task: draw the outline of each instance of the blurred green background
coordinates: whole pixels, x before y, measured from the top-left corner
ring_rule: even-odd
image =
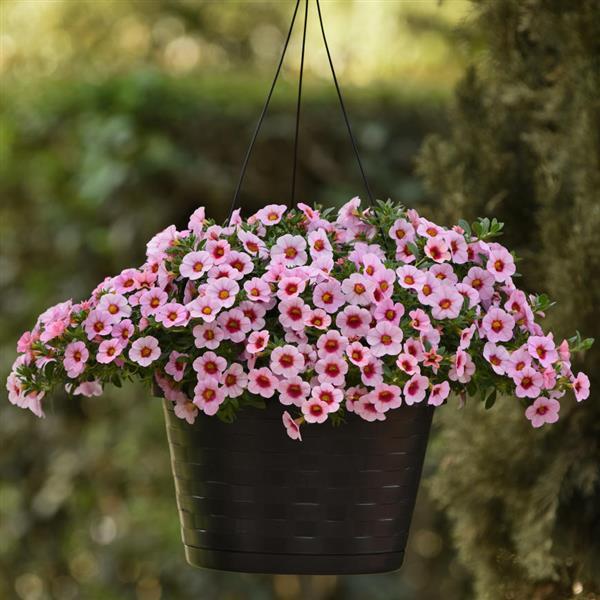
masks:
[[[0,411],[0,598],[29,600],[114,599],[329,599],[419,600],[600,598],[600,410],[592,398],[577,411],[566,401],[561,423],[551,431],[530,431],[513,399],[507,398],[486,415],[472,402],[461,412],[450,406],[437,413],[405,565],[399,573],[364,577],[248,576],[192,569],[184,563],[160,404],[135,387],[72,404],[59,395],[47,403],[47,418],[40,421],[3,402]],[[273,74],[293,6],[292,1],[108,0],[5,0],[0,6],[0,198],[0,349],[0,374],[4,380],[14,356],[14,342],[46,306],[66,298],[83,299],[101,278],[142,262],[146,240],[171,223],[183,227],[194,208],[205,204],[211,217],[222,218],[231,199],[242,160]],[[599,337],[600,201],[600,9],[596,1],[324,0],[322,4],[329,42],[369,177],[377,197],[396,199],[448,224],[460,216],[494,215],[507,222],[507,242],[527,259],[520,268],[525,288],[548,292],[560,302],[548,318],[561,336],[580,328],[585,335]],[[329,74],[314,7],[311,1],[299,159],[298,200],[336,205],[363,191]],[[295,100],[300,51],[298,26],[282,76],[250,164],[240,203],[248,210],[289,198]],[[581,363],[597,385],[599,353],[596,347]]]

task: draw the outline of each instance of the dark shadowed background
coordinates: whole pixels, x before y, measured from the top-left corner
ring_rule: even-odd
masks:
[[[214,599],[435,600],[600,598],[600,411],[596,391],[580,410],[565,402],[560,423],[550,431],[532,431],[512,398],[505,398],[488,413],[472,402],[459,412],[454,404],[438,411],[404,568],[398,573],[364,577],[257,576],[197,570],[185,565],[160,405],[131,387],[73,403],[58,394],[46,403],[47,419],[38,420],[3,401],[0,407],[0,598],[29,600]],[[3,80],[0,110],[0,307],[0,376],[7,376],[17,338],[46,306],[66,298],[83,299],[102,278],[142,262],[147,239],[171,223],[183,228],[191,211],[203,204],[216,219],[225,216],[248,143],[277,61],[294,2],[169,0],[6,0],[0,7],[0,70]],[[576,331],[597,337],[600,330],[600,6],[593,0],[496,0],[492,2],[453,0],[324,0],[322,4],[330,45],[372,186],[379,199],[390,197],[448,225],[460,217],[495,216],[507,223],[505,242],[525,259],[519,266],[525,288],[549,293],[559,303],[547,317],[559,336]],[[298,200],[335,206],[364,191],[336,100],[312,2],[299,155]],[[251,162],[240,202],[247,211],[288,198],[291,174],[295,100],[300,51],[298,31]],[[597,389],[599,350],[595,347],[582,362]]]

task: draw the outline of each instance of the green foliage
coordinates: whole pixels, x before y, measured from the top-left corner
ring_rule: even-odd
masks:
[[[598,309],[600,305],[600,248],[598,244],[600,225],[600,142],[600,5],[594,0],[571,3],[552,0],[476,2],[477,29],[484,36],[488,50],[479,67],[469,71],[457,89],[449,134],[429,137],[422,150],[418,164],[430,191],[442,197],[441,211],[448,220],[488,213],[507,223],[506,242],[522,256],[525,287],[544,289],[558,303],[548,315],[549,324],[562,336],[575,327],[596,337],[600,332]],[[576,351],[573,369],[588,368],[592,381],[592,397],[576,412],[571,401],[563,401],[560,426],[545,433],[525,428],[520,406],[504,397],[502,410],[494,410],[484,420],[475,404],[456,414],[448,410],[443,416],[442,467],[434,477],[432,491],[452,519],[455,541],[465,564],[474,573],[477,599],[535,598],[556,600],[582,593],[583,598],[600,598],[600,379],[599,374],[600,350],[596,345],[584,359]],[[581,349],[591,347],[591,340],[582,340],[580,334],[569,342]],[[537,297],[537,310],[544,312],[551,306],[546,295]]]

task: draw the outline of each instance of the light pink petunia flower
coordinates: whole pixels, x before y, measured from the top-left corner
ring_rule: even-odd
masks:
[[[279,393],[279,399],[281,404],[286,405],[294,405],[300,407],[309,394],[311,389],[309,383],[305,382],[300,376],[295,376],[290,378],[284,379],[277,383],[277,390]]]
[[[297,235],[286,234],[277,239],[276,243],[272,246],[270,251],[271,259],[276,262],[280,261],[288,267],[291,267],[306,264],[308,257],[306,251],[307,244],[305,239],[301,236]]]
[[[69,343],[65,349],[63,364],[68,376],[73,379],[78,377],[85,369],[86,363],[89,357],[89,352],[84,342],[80,341],[75,341],[70,343]]]
[[[483,352],[484,357],[492,367],[495,373],[499,375],[505,375],[507,365],[510,358],[510,354],[505,347],[497,345],[491,342],[487,342],[484,347]]]
[[[531,406],[528,407],[525,412],[526,417],[530,420],[533,427],[538,428],[547,423],[553,423],[557,422],[559,418],[560,404],[557,400],[543,397],[538,397]]]
[[[224,306],[218,298],[211,297],[210,295],[207,295],[196,298],[187,304],[186,306],[191,318],[200,318],[207,323],[212,323],[216,318],[220,309]]]
[[[146,367],[159,358],[161,354],[161,350],[157,339],[152,336],[146,336],[137,339],[132,344],[129,351],[129,358],[141,366]]]
[[[194,326],[192,330],[194,337],[194,342],[196,347],[201,349],[205,348],[210,350],[214,350],[219,347],[220,344],[224,337],[224,331],[216,323],[212,322]]]
[[[183,378],[188,361],[188,355],[172,350],[169,356],[169,360],[165,367],[165,372],[173,378],[175,382],[180,382]]]
[[[527,347],[530,354],[533,358],[537,359],[540,364],[544,367],[551,367],[559,358],[554,341],[551,335],[546,336],[529,336],[527,343]]]
[[[314,398],[311,398],[303,402],[301,409],[305,420],[308,423],[322,423],[328,419],[328,406],[326,403]]]
[[[419,403],[423,401],[429,386],[429,379],[426,377],[415,373],[405,384],[403,390],[405,402],[407,405],[411,405],[415,403]]]
[[[94,380],[81,383],[74,389],[73,394],[76,395],[82,395],[88,397],[101,396],[103,392],[103,388],[101,384],[98,380]]]
[[[218,239],[211,239],[206,242],[205,250],[208,254],[213,266],[217,266],[225,263],[229,255],[231,248],[230,244],[226,240]]]
[[[198,357],[193,361],[192,366],[194,370],[198,375],[198,378],[207,377],[220,381],[223,372],[227,366],[227,362],[225,358],[217,355],[213,352],[209,351]]]
[[[490,251],[486,265],[487,271],[492,274],[496,282],[503,282],[512,277],[516,271],[513,255],[500,245]]]
[[[478,293],[481,300],[486,301],[490,299],[494,292],[494,277],[487,271],[479,267],[472,267],[465,278],[463,279],[463,283],[473,288]]]
[[[226,396],[227,397],[232,398],[239,397],[247,387],[248,381],[248,376],[240,363],[234,363],[223,373],[222,380],[223,390]]]
[[[513,337],[515,322],[514,317],[502,309],[498,308],[491,308],[482,320],[482,331],[485,336],[491,342],[505,342],[510,341]]]
[[[420,372],[419,361],[413,355],[403,352],[398,355],[396,362],[397,367],[404,372],[409,375],[419,374]]]
[[[266,206],[258,211],[255,216],[263,225],[268,226],[272,226],[278,224],[281,220],[284,214],[287,209],[287,205],[278,205],[272,204]]]
[[[405,265],[395,270],[398,278],[398,284],[403,288],[416,290],[420,289],[425,281],[425,274],[419,269],[411,265]]]
[[[439,406],[446,400],[449,395],[450,391],[450,386],[447,380],[441,383],[433,385],[428,399],[428,405]]]
[[[177,417],[188,422],[190,424],[194,423],[199,411],[196,405],[192,401],[187,398],[176,401],[174,408],[174,412]]]
[[[286,410],[282,415],[282,421],[286,431],[287,435],[293,440],[303,441],[302,439],[299,425],[291,416]]]
[[[275,393],[277,388],[278,380],[269,368],[264,367],[257,369],[252,369],[249,374],[248,389],[251,393],[259,395],[265,398],[271,398]]]
[[[430,237],[427,241],[424,247],[424,254],[436,262],[440,263],[451,260],[451,254],[448,246],[442,237]]]
[[[515,392],[517,397],[522,398],[526,397],[535,398],[539,396],[544,383],[543,374],[528,365],[512,378],[516,386]]]
[[[274,374],[287,378],[294,377],[304,369],[304,356],[293,346],[287,345],[275,348],[271,353],[270,360],[270,368]]]
[[[442,284],[433,294],[430,300],[432,316],[437,320],[450,319],[454,319],[459,316],[464,300],[462,295],[449,285]]]
[[[236,282],[229,279],[221,278],[210,282],[207,289],[207,296],[219,304],[223,308],[230,308],[235,302],[236,297],[240,290],[239,286]]]
[[[329,413],[336,412],[340,406],[344,395],[342,390],[327,383],[326,383],[313,387],[311,395],[311,399],[315,399],[324,403],[327,407],[327,412]]]
[[[379,384],[383,383],[383,366],[381,361],[376,357],[372,356],[365,365],[361,366],[361,380],[364,385],[373,387]]]
[[[190,314],[184,305],[176,302],[168,302],[160,307],[155,313],[154,318],[166,328],[182,326],[186,326],[190,318]]]
[[[246,338],[246,334],[251,331],[252,325],[250,321],[239,308],[235,308],[228,311],[223,312],[218,316],[217,321],[224,334],[224,338],[235,343],[241,342]]]
[[[193,403],[208,416],[212,416],[218,412],[220,405],[225,401],[225,395],[223,390],[219,385],[216,379],[210,377],[206,378],[199,378],[194,390],[194,396]]]
[[[246,351],[251,354],[256,354],[262,352],[266,347],[269,341],[270,334],[268,330],[253,331],[248,337],[246,347]]]
[[[590,393],[590,381],[587,375],[580,371],[575,378],[571,382],[578,403],[588,398]]]
[[[279,308],[280,313],[278,318],[281,325],[285,328],[289,328],[295,331],[299,331],[303,330],[305,326],[304,324],[310,311],[310,309],[306,303],[300,298],[293,298],[279,302]]]
[[[341,333],[343,335],[349,339],[359,338],[365,336],[370,330],[370,326],[372,319],[371,313],[367,309],[353,306],[346,306],[336,317],[335,322]]]
[[[341,288],[341,284],[336,280],[332,280],[330,281],[318,284],[314,289],[313,294],[313,304],[317,307],[322,309],[331,314],[337,312],[346,300]]]
[[[119,357],[124,349],[124,344],[118,339],[112,338],[102,341],[100,344],[96,356],[96,361],[102,364],[106,364],[110,363]]]
[[[159,288],[153,288],[142,292],[139,298],[139,304],[142,316],[147,317],[154,315],[168,300],[168,294],[163,290]]]
[[[329,356],[336,356],[340,357],[344,352],[348,344],[348,339],[336,330],[331,330],[320,336],[317,341],[317,352],[320,358],[323,358]]]
[[[379,412],[386,412],[391,409],[396,409],[402,405],[401,391],[399,387],[395,385],[379,384],[375,388],[369,395],[371,400]]]
[[[99,310],[108,312],[111,316],[113,324],[121,320],[130,316],[132,311],[132,309],[124,295],[108,293],[103,295],[98,303],[97,308]]]
[[[89,340],[91,340],[98,336],[105,336],[111,333],[113,325],[113,317],[106,311],[95,309],[90,312],[83,323],[85,332]]]
[[[376,287],[375,283],[362,274],[354,273],[342,282],[341,289],[346,297],[346,302],[351,305],[367,306],[373,302],[373,293]]]
[[[178,270],[182,276],[192,280],[200,279],[213,265],[213,260],[208,251],[194,251],[185,255]]]
[[[345,350],[349,360],[355,365],[361,367],[367,364],[371,355],[370,350],[358,342],[353,342],[347,346]]]
[[[320,330],[326,330],[330,327],[332,320],[331,316],[322,309],[317,308],[308,313],[305,322],[305,327],[313,327]]]
[[[409,312],[410,319],[410,326],[414,329],[421,332],[429,330],[431,327],[431,322],[429,316],[421,309],[416,309]]]
[[[370,392],[362,396],[353,403],[353,411],[364,420],[369,422],[378,421],[382,421],[386,419],[385,413],[378,410],[374,402],[372,401]]]
[[[403,331],[397,326],[384,321],[379,323],[372,329],[368,332],[366,337],[367,341],[371,347],[371,352],[374,356],[379,357],[386,355],[396,355],[401,352],[402,347]]]
[[[345,376],[348,370],[348,365],[344,359],[334,356],[328,356],[328,357],[317,360],[315,367],[318,379],[321,384],[328,383],[337,386],[343,386],[345,382]]]
[[[386,298],[376,304],[372,310],[374,319],[379,322],[382,321],[386,321],[394,325],[399,325],[401,317],[404,315],[405,311],[404,305],[400,303],[394,303],[392,299]]]
[[[248,300],[259,302],[267,302],[270,300],[272,292],[270,285],[265,280],[256,277],[249,280],[244,283],[244,290],[246,293]]]

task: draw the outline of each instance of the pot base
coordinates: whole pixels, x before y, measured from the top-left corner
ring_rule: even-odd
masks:
[[[267,554],[263,553],[222,551],[185,546],[186,559],[189,564],[196,567],[236,572],[272,574],[319,575],[377,574],[399,570],[402,565],[405,551],[379,554],[317,555]]]

